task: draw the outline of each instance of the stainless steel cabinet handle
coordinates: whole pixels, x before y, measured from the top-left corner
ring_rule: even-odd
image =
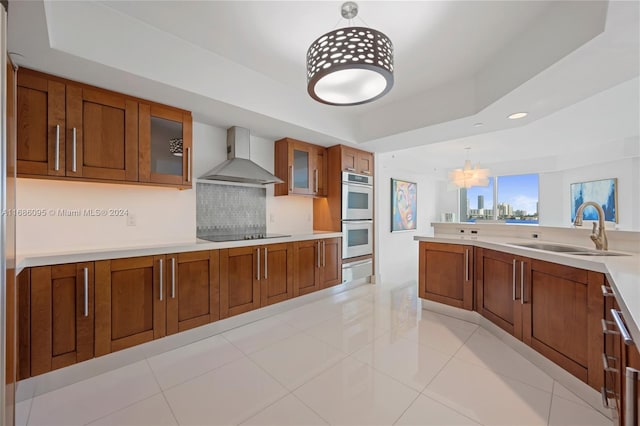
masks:
[[[469,281],[469,250],[467,249],[465,249],[465,281]]]
[[[317,267],[320,268],[321,266],[320,260],[321,258],[321,245],[320,241],[317,241]]]
[[[176,260],[173,256],[171,259],[171,296],[174,300],[175,298],[175,266]]]
[[[86,266],[84,269],[83,267],[84,283],[84,316],[87,317],[89,316],[88,307],[89,301],[89,297],[88,292],[89,294],[88,281],[88,269]]]
[[[55,152],[55,171],[58,171],[60,166],[60,160],[59,162],[60,152],[60,125],[56,125],[56,131]]]
[[[314,169],[315,181],[315,192],[317,193],[319,189],[318,176],[318,170],[316,169]]]
[[[264,250],[264,279],[266,280],[268,277],[268,256],[267,247],[265,247]]]
[[[159,296],[159,300],[162,301],[163,299],[163,259],[159,259],[159,291],[160,295]]]
[[[363,174],[370,175],[371,173],[371,172],[367,170],[363,170],[361,171]]]
[[[512,298],[514,302],[516,299],[516,259],[513,259],[512,264]]]
[[[638,382],[640,379],[640,371],[627,366],[625,375],[626,379],[625,408],[624,406],[625,420],[625,426],[637,426],[636,419],[633,419],[640,408],[637,407],[638,401],[638,395],[636,394],[638,387]]]
[[[602,285],[601,288],[603,297],[614,297],[614,293],[612,291],[611,287],[605,286],[607,285]]]
[[[521,260],[520,271],[520,281],[521,297],[520,295],[521,304],[525,304],[524,282],[524,266],[525,262]]]
[[[257,268],[256,280],[260,280],[260,249],[258,248],[256,248],[257,258],[257,263],[256,261]]]
[[[609,404],[608,398],[609,394],[612,394],[613,392],[607,389],[603,386],[601,389],[602,403],[604,407],[608,409],[611,408]]]
[[[187,182],[191,182],[191,147],[187,147],[186,149],[187,153]]]
[[[77,170],[77,129],[74,127],[72,130],[72,172],[76,172]]]
[[[345,171],[356,172],[356,169],[354,168],[348,167],[344,168],[347,170]]]
[[[294,170],[292,164],[289,168],[290,172],[289,191],[293,191],[294,183]]]
[[[632,338],[627,329],[623,321],[621,316],[621,312],[615,309],[611,309],[611,314],[625,344],[627,345],[631,345],[634,343]]]
[[[618,359],[616,357],[605,354],[607,353],[602,353],[603,369],[605,370],[603,371],[617,373],[619,372],[617,368],[610,365],[610,361],[612,361],[617,367],[618,363]]]
[[[326,242],[324,241],[322,241],[322,257],[323,255],[322,267],[325,267],[326,265]]]

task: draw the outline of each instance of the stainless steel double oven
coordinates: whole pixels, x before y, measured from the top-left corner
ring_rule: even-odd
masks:
[[[357,174],[350,172],[342,172],[342,207],[343,259],[369,255],[373,253],[373,177],[371,176]]]

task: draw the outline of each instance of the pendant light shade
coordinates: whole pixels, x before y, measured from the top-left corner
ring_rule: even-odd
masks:
[[[331,105],[359,105],[378,99],[390,91],[394,83],[393,70],[393,46],[391,41],[385,34],[367,27],[347,27],[335,30],[325,34],[313,42],[307,52],[307,87],[309,95],[319,102]],[[351,1],[342,5],[342,16],[349,20],[357,15],[357,5]]]
[[[463,169],[456,169],[450,172],[449,173],[449,181],[458,188],[470,188],[476,186],[486,187],[489,186],[489,177],[491,173],[489,169],[481,169],[479,164],[477,164],[473,167],[470,160],[466,158]],[[470,148],[465,148],[467,151],[467,156]]]

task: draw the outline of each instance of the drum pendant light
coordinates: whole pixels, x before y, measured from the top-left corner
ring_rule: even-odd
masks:
[[[383,33],[367,27],[351,26],[334,30],[321,36],[312,43],[307,52],[307,87],[309,95],[318,102],[330,105],[357,105],[367,103],[380,98],[390,91],[394,83],[393,70],[393,45],[390,39]],[[358,5],[353,2],[347,2],[342,5],[341,12],[343,18],[351,20],[358,14]]]

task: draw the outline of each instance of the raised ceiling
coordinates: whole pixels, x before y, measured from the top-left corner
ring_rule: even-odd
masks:
[[[629,80],[639,76],[639,2],[626,1],[429,1],[419,2],[373,1],[360,2],[360,15],[367,25],[386,33],[395,44],[395,86],[391,93],[374,103],[356,107],[334,107],[317,104],[306,95],[305,50],[316,37],[348,22],[338,19],[341,2],[146,1],[67,2],[13,1],[9,9],[9,49],[24,56],[15,58],[18,64],[192,110],[196,120],[224,127],[234,125],[250,127],[255,134],[269,138],[289,136],[328,145],[340,142],[382,152],[465,138],[525,126]],[[506,115],[519,109],[531,112],[528,118],[518,121],[505,120]],[[484,127],[473,127],[475,122],[484,122]]]

